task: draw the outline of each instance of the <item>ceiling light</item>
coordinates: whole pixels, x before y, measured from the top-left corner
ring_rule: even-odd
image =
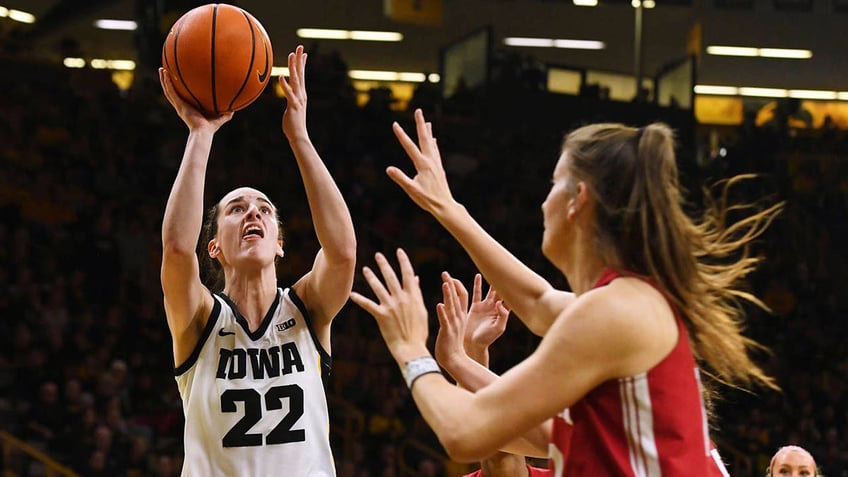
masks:
[[[440,75],[436,73],[424,74],[426,73],[365,70],[349,70],[349,76],[351,79],[368,81],[395,81],[417,83],[428,81],[432,83],[438,83],[440,80]],[[289,71],[287,67],[272,67],[271,76],[289,76]]]
[[[347,30],[327,29],[301,28],[296,31],[297,36],[303,38],[332,39],[337,39],[344,40],[349,38],[349,33]]]
[[[730,46],[719,46],[713,45],[706,48],[706,52],[711,55],[730,56],[758,57],[793,59],[808,59],[812,57],[814,53],[810,50],[800,49],[766,48]]]
[[[9,9],[5,7],[0,6],[0,17],[7,17],[9,14]]]
[[[784,98],[788,96],[788,90],[784,89],[771,88],[749,87],[739,87],[739,94],[742,96],[767,97]]]
[[[27,12],[14,9],[8,9],[7,17],[11,19],[23,23],[28,23],[30,24],[35,22],[35,16]]]
[[[378,31],[362,31],[354,30],[350,32],[350,40],[376,41],[395,42],[399,42],[403,40],[403,36],[400,32]]]
[[[399,72],[398,75],[398,80],[405,82],[424,82],[428,79],[424,73],[406,72]]]
[[[778,58],[797,59],[810,59],[813,55],[812,50],[796,49],[764,48],[763,48],[759,48],[759,55],[762,57]]]
[[[759,55],[759,52],[757,48],[749,47],[723,46],[707,46],[706,50],[707,54],[725,56],[738,56],[755,57]]]
[[[130,60],[124,60],[92,59],[90,62],[91,67],[95,69],[129,70],[134,70],[136,65],[134,61]]]
[[[558,39],[553,41],[556,48],[573,49],[577,49],[600,50],[605,48],[605,43],[601,41],[587,40]]]
[[[137,29],[137,22],[130,20],[102,19],[99,19],[94,22],[94,26],[101,29],[114,30],[133,31]]]
[[[63,59],[63,66],[70,68],[83,68],[86,63],[83,58],[73,57],[67,57]]]
[[[695,93],[701,95],[749,96],[756,97],[790,98],[814,100],[848,100],[848,91],[844,92],[840,92],[827,90],[811,90],[791,89],[748,87],[718,86],[712,85],[697,85],[693,88]]]
[[[361,80],[384,81],[397,81],[399,76],[398,72],[390,71],[368,70],[349,70],[349,77],[353,79]]]
[[[697,94],[714,95],[737,95],[739,91],[737,87],[727,86],[701,85],[696,85],[694,88],[694,92]]]
[[[790,98],[820,100],[833,100],[838,98],[838,95],[836,91],[817,90],[789,90],[788,95]]]
[[[378,31],[346,30],[332,29],[300,28],[296,32],[297,36],[301,38],[327,39],[346,40],[380,41],[399,42],[403,40],[403,36],[400,32]]]
[[[540,38],[511,37],[505,37],[504,44],[508,46],[531,47],[551,47],[569,49],[580,49],[599,50],[605,48],[605,43],[601,41],[587,40],[560,39]]]
[[[508,46],[538,47],[553,47],[554,43],[553,39],[539,38],[530,38],[512,37],[508,37],[504,39],[504,44]]]
[[[355,70],[351,69],[348,74],[350,78],[355,80],[376,81],[390,81],[411,82],[420,83],[428,80],[428,76],[423,73],[409,72],[382,71],[378,70]],[[429,80],[434,82],[431,74]]]
[[[583,6],[594,7],[598,5],[598,0],[573,0],[573,4],[576,6]]]

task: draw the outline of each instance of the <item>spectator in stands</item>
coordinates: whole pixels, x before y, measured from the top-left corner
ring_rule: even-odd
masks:
[[[789,445],[780,448],[772,457],[766,472],[766,477],[777,477],[781,476],[790,477],[815,477],[820,475],[817,469],[816,463],[812,455],[805,449],[799,446],[793,445]]]

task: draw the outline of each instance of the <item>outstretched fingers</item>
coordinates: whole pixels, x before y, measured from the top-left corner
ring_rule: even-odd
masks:
[[[393,268],[389,263],[387,258],[381,253],[375,253],[375,260],[385,283],[385,289],[387,289],[388,294],[395,296],[402,292],[402,286]]]
[[[447,271],[443,271],[441,275],[443,282],[451,286],[456,294],[459,298],[462,311],[467,312],[469,304],[468,303],[468,292],[463,283],[459,280],[452,277]]]
[[[443,272],[443,284],[442,288],[443,294],[443,301],[450,316],[456,320],[460,320],[464,322],[467,318],[468,307],[467,300],[467,292],[461,282],[455,279],[451,278],[447,272]]]
[[[362,273],[367,283],[376,297],[376,301],[365,296],[355,291],[351,291],[350,298],[353,302],[362,308],[377,319],[378,323],[389,314],[388,304],[391,299],[391,295],[374,271],[368,266],[362,267]]]
[[[392,125],[393,132],[404,150],[411,160],[417,171],[419,171],[426,165],[426,159],[419,148],[406,132],[401,125],[395,121]]]
[[[423,298],[419,283],[419,278],[415,273],[414,269],[408,256],[402,248],[398,248],[396,253],[398,260],[404,290],[411,293],[417,298]]]
[[[480,302],[482,298],[482,276],[480,273],[476,273],[474,278],[472,294],[472,304],[475,303]],[[491,293],[491,287],[490,290]]]
[[[351,298],[356,304],[361,306],[373,315],[382,314],[382,306],[391,302],[396,298],[405,293],[410,293],[417,298],[421,296],[418,278],[415,273],[407,255],[402,249],[398,249],[397,255],[401,273],[400,280],[386,257],[381,253],[376,253],[374,257],[383,280],[368,266],[363,267],[363,276],[375,295],[377,302],[371,300],[356,292],[351,292]]]
[[[416,109],[414,113],[419,144],[419,147],[422,154],[429,158],[431,158],[438,154],[438,150],[436,146],[432,131],[432,123],[426,121],[421,109]]]

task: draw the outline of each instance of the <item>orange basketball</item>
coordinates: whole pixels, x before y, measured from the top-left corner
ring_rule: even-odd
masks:
[[[271,42],[264,28],[251,14],[236,6],[225,4],[208,4],[190,10],[178,19],[171,28],[164,42],[162,53],[162,64],[166,69],[179,96],[208,115],[243,109],[257,99],[270,79],[273,57]]]

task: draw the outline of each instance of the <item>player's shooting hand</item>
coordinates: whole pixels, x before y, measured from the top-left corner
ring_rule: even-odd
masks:
[[[221,126],[232,118],[234,112],[227,112],[212,116],[205,116],[201,111],[179,96],[176,91],[173,85],[170,74],[165,69],[160,67],[158,71],[161,85],[165,96],[188,127],[190,131],[194,131],[208,129],[213,133],[217,131]]]

